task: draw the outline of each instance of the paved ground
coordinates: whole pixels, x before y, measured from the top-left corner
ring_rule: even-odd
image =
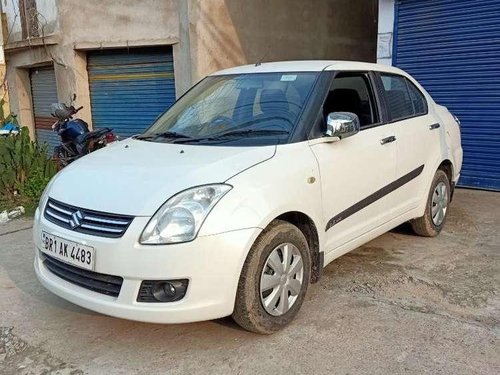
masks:
[[[46,291],[36,280],[32,267],[31,221],[16,221],[0,227],[0,374],[33,374],[50,373],[73,374],[127,374],[131,373],[164,374],[202,373],[207,374],[236,373],[296,374],[313,373],[358,374],[362,373],[379,374],[399,373],[500,374],[500,234],[500,194],[458,189],[444,232],[435,239],[414,237],[402,226],[328,265],[320,283],[313,286],[297,319],[286,330],[271,336],[260,336],[242,331],[230,319],[194,324],[164,326],[132,322],[103,316],[70,304]]]

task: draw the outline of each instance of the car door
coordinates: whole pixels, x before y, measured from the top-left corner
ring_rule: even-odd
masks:
[[[397,141],[397,154],[396,177],[406,181],[396,192],[396,202],[394,207],[396,214],[402,214],[418,206],[422,201],[423,196],[427,194],[428,184],[435,173],[433,169],[440,158],[440,137],[441,125],[429,111],[427,102],[423,93],[408,79],[400,75],[380,73],[381,90],[385,96],[388,120],[394,124]]]
[[[396,165],[396,148],[394,124],[383,124],[381,117],[381,109],[375,96],[373,74],[365,72],[340,72],[334,77],[331,88],[323,105],[323,120],[330,112],[352,112],[359,116],[361,127],[360,132],[350,137],[326,144],[321,137],[310,140],[310,147],[318,162],[321,180],[323,211],[326,235],[326,252],[330,252],[389,220],[392,216],[393,196],[384,190],[395,179]]]

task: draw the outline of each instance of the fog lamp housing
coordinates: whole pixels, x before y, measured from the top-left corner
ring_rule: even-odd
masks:
[[[146,280],[142,281],[137,298],[137,302],[160,303],[173,302],[181,300],[186,295],[189,280],[185,279],[180,279],[178,280]]]

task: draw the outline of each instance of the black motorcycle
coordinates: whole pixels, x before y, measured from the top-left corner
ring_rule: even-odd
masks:
[[[71,103],[70,107],[63,103],[52,104],[52,116],[58,119],[53,125],[52,129],[57,132],[60,137],[62,143],[54,148],[53,158],[61,168],[69,164],[75,160],[91,152],[106,146],[109,143],[116,141],[117,137],[113,134],[111,128],[105,128],[93,131],[89,131],[88,124],[84,121],[77,118],[73,120],[73,116],[79,112],[84,107],[75,108]]]

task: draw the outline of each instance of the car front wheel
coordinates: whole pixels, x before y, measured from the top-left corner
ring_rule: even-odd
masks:
[[[288,324],[295,317],[301,306],[309,284],[311,263],[309,248],[306,239],[301,231],[293,225],[287,222],[276,220],[263,231],[254,244],[247,257],[240,278],[233,315],[233,319],[243,328],[260,334],[270,334],[277,331]]]

